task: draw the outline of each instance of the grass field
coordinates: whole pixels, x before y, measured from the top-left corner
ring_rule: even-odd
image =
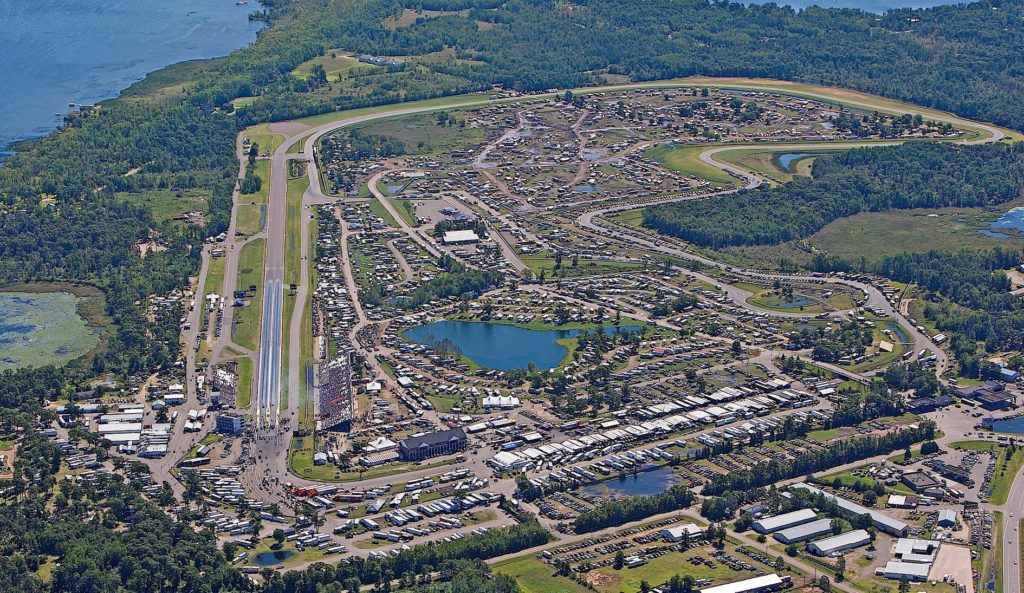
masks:
[[[810,315],[825,311],[825,307],[818,299],[802,293],[798,290],[794,290],[794,295],[811,299],[815,302],[801,306],[789,306],[786,298],[779,294],[775,294],[772,287],[749,283],[739,282],[731,285],[752,293],[747,299],[748,303],[764,309],[785,312],[802,312]]]
[[[286,284],[297,284],[300,279],[301,255],[301,233],[303,212],[302,207],[302,197],[309,185],[308,177],[304,176],[300,178],[289,181],[287,186],[285,231],[286,235],[285,270],[284,279]]]
[[[116,199],[148,210],[156,223],[163,223],[187,212],[194,211],[208,212],[207,194],[201,191],[191,190],[176,192],[172,190],[153,190],[139,193],[120,192],[115,195]]]
[[[267,203],[270,184],[269,161],[257,161],[254,166],[254,173],[262,179],[261,189],[257,193],[247,194],[240,194],[238,199],[237,218],[236,225],[239,233],[245,235],[251,235],[261,230],[265,222],[265,208]]]
[[[844,487],[853,487],[856,483],[866,484],[873,488],[878,484],[877,480],[864,476],[856,476],[848,471],[846,471],[819,477],[822,481],[830,485],[838,478]],[[892,487],[887,487],[886,490],[891,493],[906,494],[913,494],[912,490],[904,484],[900,483]],[[866,470],[870,465],[863,466]],[[898,457],[902,458],[902,454]]]
[[[738,180],[719,169],[700,160],[699,155],[709,149],[709,145],[676,145],[664,144],[647,151],[646,156],[654,159],[668,168],[679,172],[707,180],[717,186],[730,186],[738,184]]]
[[[426,113],[408,116],[383,119],[356,127],[361,133],[386,136],[400,141],[404,144],[407,154],[416,155],[442,154],[482,142],[488,131],[482,127],[463,127],[458,124],[450,125],[438,125],[438,115],[431,113]]]
[[[751,172],[765,175],[784,182],[792,181],[794,176],[781,168],[776,158],[778,152],[769,150],[757,149],[738,149],[736,150],[719,152],[715,156],[715,160],[733,165]]]
[[[254,351],[257,349],[260,331],[260,319],[263,295],[263,278],[264,240],[260,238],[252,241],[243,247],[239,257],[238,270],[238,277],[236,290],[248,290],[250,285],[256,285],[256,296],[250,300],[248,305],[237,310],[235,314],[235,325],[232,329],[232,340],[240,346]]]
[[[240,409],[248,408],[251,402],[251,394],[253,371],[253,361],[248,356],[237,359],[237,372],[238,384],[236,396],[236,407]]]
[[[539,255],[537,256],[526,256],[521,258],[535,276],[539,277],[542,271],[547,279],[553,279],[557,277],[564,277],[569,278],[574,277],[605,274],[630,271],[641,269],[643,265],[628,262],[608,261],[580,259],[574,268],[570,258],[564,258],[556,276],[555,265],[555,258]]]
[[[589,589],[565,577],[559,577],[554,574],[554,568],[548,565],[541,560],[531,555],[528,555],[494,564],[491,569],[496,573],[508,575],[514,578],[523,593],[587,593]]]
[[[377,216],[383,219],[384,223],[394,228],[399,228],[397,222],[394,218],[381,202],[378,199],[374,198],[369,203],[370,210]]]
[[[876,324],[872,331],[873,335],[873,345],[877,346],[882,339],[894,344],[891,352],[878,352],[867,361],[848,367],[852,372],[862,372],[883,367],[900,359],[903,355],[912,345],[902,340],[900,336],[909,336],[909,332],[897,323],[893,321],[876,318],[869,316]],[[887,329],[892,332],[892,337],[888,336],[883,333]]]
[[[241,564],[249,565],[255,557],[263,553],[279,551],[287,551],[293,553],[290,557],[277,563],[272,564],[271,567],[279,565],[289,566],[316,561],[326,557],[326,552],[315,547],[307,547],[301,551],[297,550],[295,546],[295,542],[284,542],[280,548],[276,549],[272,547],[276,542],[271,538],[264,538],[251,550],[249,550],[249,560]]]
[[[1011,230],[1008,238],[996,238],[985,236],[978,232],[1011,208],[1024,205],[1024,201],[1020,200],[994,207],[982,208],[952,208],[901,210],[885,212],[866,212],[832,222],[810,238],[810,244],[831,254],[853,260],[863,256],[869,259],[876,259],[903,252],[922,252],[934,249],[950,250],[967,249],[1018,248],[1024,245],[1024,236]]]
[[[203,298],[197,305],[201,307],[200,322],[200,327],[205,327],[207,320],[207,316],[206,297],[211,294],[215,294],[224,296],[223,283],[226,261],[225,257],[215,258],[211,257],[205,284]]]
[[[343,76],[347,75],[352,69],[361,68],[367,70],[375,69],[380,67],[368,64],[364,64],[360,62],[355,58],[336,51],[330,51],[326,55],[317,57],[302,63],[290,74],[303,80],[308,79],[311,74],[313,66],[318,64],[323,67],[330,82],[336,80],[339,74]]]
[[[251,143],[257,143],[259,154],[271,154],[284,142],[285,138],[283,135],[271,133],[254,133],[248,135]]]
[[[696,548],[685,553],[672,552],[652,560],[646,564],[637,568],[616,570],[612,567],[603,567],[594,571],[600,580],[594,584],[599,593],[616,593],[620,591],[639,591],[641,581],[647,581],[652,587],[666,583],[671,577],[677,574],[684,576],[689,575],[698,580],[707,578],[712,579],[715,586],[756,576],[754,572],[736,572],[721,563],[716,562],[716,568],[711,568],[704,564],[695,565],[684,560],[692,556],[707,557],[707,553]],[[727,546],[727,551],[739,557],[734,551],[731,546]]]
[[[402,218],[409,226],[413,227],[417,226],[414,210],[414,204],[408,200],[392,200],[392,204],[394,205],[396,210]]]
[[[643,208],[638,208],[633,210],[628,210],[624,212],[618,213],[611,216],[612,219],[619,224],[632,228],[642,228],[643,224]]]

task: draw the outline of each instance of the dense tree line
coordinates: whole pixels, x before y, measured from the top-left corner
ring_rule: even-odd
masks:
[[[721,2],[658,0],[641,4],[594,0],[568,7],[548,0],[512,0],[505,2],[462,0],[443,0],[424,3],[414,0],[362,3],[322,0],[307,7],[324,15],[316,29],[331,41],[323,47],[339,47],[381,55],[412,56],[452,49],[455,56],[408,70],[403,76],[420,75],[417,85],[402,90],[438,89],[435,80],[443,80],[448,86],[485,88],[494,82],[525,91],[586,85],[600,80],[603,73],[626,75],[637,81],[693,75],[755,76],[808,81],[857,88],[1016,127],[1024,127],[1024,114],[1013,98],[1022,91],[1020,54],[1014,50],[1024,44],[1024,33],[1018,25],[1023,8],[1019,1],[984,2],[919,10],[893,10],[882,16],[851,10],[808,9],[799,12],[773,5],[751,6]],[[265,82],[254,86],[266,91],[260,101],[245,110],[261,119],[293,117],[296,111],[308,113],[354,99],[372,99],[379,95],[356,97],[319,90],[315,93],[290,93],[286,100],[275,98]],[[464,14],[421,15],[407,26],[389,27],[382,22],[405,8],[417,8],[472,7]]]
[[[471,270],[452,258],[448,257],[441,260],[442,269],[448,270],[434,278],[423,283],[401,301],[402,305],[408,307],[416,307],[434,300],[455,296],[472,295],[479,294],[489,289],[499,286],[503,280],[503,273],[492,270]]]
[[[905,429],[878,436],[869,436],[833,441],[824,450],[805,452],[790,461],[766,460],[755,465],[748,471],[732,472],[712,478],[702,491],[704,495],[714,496],[730,491],[740,492],[776,483],[785,480],[902,449],[916,442],[933,439],[935,430],[934,423],[926,422],[919,427]]]
[[[812,359],[826,362],[836,362],[845,357],[855,357],[863,354],[872,343],[873,337],[871,329],[852,321],[847,321],[827,328],[823,324],[816,327],[807,327],[789,335],[789,343],[794,347],[799,349],[812,348]]]
[[[969,207],[1002,203],[1020,197],[1024,175],[1024,143],[1013,145],[956,146],[936,143],[909,143],[900,146],[856,149],[839,154],[819,157],[815,160],[812,177],[799,179],[781,186],[754,190],[707,200],[690,200],[650,207],[644,210],[644,225],[702,246],[717,248],[739,245],[771,245],[808,237],[836,219],[868,211],[954,206]]]
[[[693,504],[696,496],[686,487],[677,485],[671,487],[663,493],[652,496],[637,496],[608,502],[580,514],[575,520],[574,526],[576,533],[587,533],[639,520],[659,514],[686,508]]]
[[[1004,270],[1024,264],[1024,253],[996,248],[990,251],[927,252],[886,257],[874,267],[877,273],[899,280],[916,284],[926,291],[927,298],[924,313],[940,330],[951,334],[951,348],[956,356],[961,374],[970,377],[994,378],[999,369],[985,360],[984,352],[990,353],[1024,348],[1024,309],[1019,298],[1010,294],[1011,284]]]
[[[924,397],[935,395],[942,391],[943,387],[933,371],[915,362],[890,365],[883,375],[884,384],[891,389],[898,391],[912,391],[918,395]]]

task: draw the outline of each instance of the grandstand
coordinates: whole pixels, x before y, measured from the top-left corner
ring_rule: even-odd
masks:
[[[353,398],[351,378],[351,352],[343,351],[331,360],[321,364],[319,370],[319,382],[316,398],[316,421],[318,430],[326,430],[337,429],[346,430],[350,428],[353,415]]]

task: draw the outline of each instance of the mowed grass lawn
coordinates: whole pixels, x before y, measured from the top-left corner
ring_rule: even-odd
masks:
[[[383,67],[360,63],[356,58],[335,51],[323,56],[318,56],[299,65],[291,74],[296,77],[304,80],[310,78],[313,66],[318,65],[323,67],[327,76],[329,81],[334,81],[339,74],[344,74],[353,69],[358,68],[362,68],[369,70]]]
[[[256,285],[256,296],[248,300],[248,305],[237,310],[234,316],[234,326],[232,330],[232,340],[240,346],[254,351],[257,349],[260,331],[260,320],[264,287],[263,285],[264,239],[260,238],[252,241],[243,247],[239,257],[238,270],[238,277],[236,290],[248,290],[250,285]]]
[[[709,145],[681,145],[663,144],[647,151],[646,155],[656,160],[663,165],[673,170],[707,180],[715,185],[724,186],[736,185],[738,181],[723,171],[700,160],[699,155],[713,147]]]
[[[236,373],[237,371],[238,385],[236,395],[236,407],[240,409],[248,408],[251,402],[251,394],[253,371],[253,360],[246,356],[238,359]]]
[[[791,173],[784,171],[779,165],[775,155],[785,151],[773,151],[761,149],[739,149],[730,151],[724,151],[716,154],[715,159],[721,162],[729,163],[752,172],[767,175],[784,182],[792,181],[793,177]]]
[[[567,578],[554,575],[554,568],[532,555],[528,555],[494,564],[491,569],[496,573],[503,574],[513,577],[516,581],[523,593],[585,593],[590,590]]]
[[[669,579],[677,574],[682,576],[689,575],[698,580],[708,578],[713,579],[713,585],[719,585],[754,577],[757,572],[747,571],[737,572],[716,561],[713,569],[702,563],[696,565],[686,560],[693,556],[708,558],[707,550],[695,549],[683,553],[671,552],[653,560],[642,566],[633,569],[625,568],[617,570],[610,566],[597,569],[598,582],[591,581],[600,593],[610,593],[639,591],[641,581],[645,581],[653,587],[666,583]],[[730,546],[728,552],[737,557],[742,557]]]
[[[251,235],[261,230],[265,223],[265,208],[267,204],[270,184],[269,161],[257,161],[254,166],[254,173],[262,179],[261,189],[257,192],[250,194],[240,194],[238,199],[237,218],[237,231],[243,235]]]
[[[372,213],[383,220],[386,225],[395,228],[399,228],[397,222],[391,214],[381,202],[378,199],[374,198],[369,203],[369,207]]]
[[[297,179],[289,180],[287,187],[286,204],[286,240],[285,267],[285,281],[289,284],[297,284],[300,278],[301,256],[301,234],[303,210],[302,205],[302,197],[309,184],[308,177],[304,176]]]
[[[267,130],[266,124],[254,128],[250,128],[250,130],[261,130],[258,132],[252,132],[247,134],[251,143],[255,143],[258,147],[258,151],[260,155],[267,154],[271,154],[282,144],[285,139],[284,135],[271,133]]]

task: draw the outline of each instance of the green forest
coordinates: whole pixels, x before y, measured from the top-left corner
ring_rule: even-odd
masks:
[[[856,149],[839,154],[819,157],[814,162],[812,175],[777,187],[753,190],[707,200],[691,200],[649,207],[644,210],[644,225],[704,247],[719,248],[740,245],[772,245],[808,237],[834,220],[862,212],[951,206],[972,207],[1004,203],[1019,197],[1024,183],[1024,143],[1008,145],[958,146],[934,143],[909,143],[900,146]]]

